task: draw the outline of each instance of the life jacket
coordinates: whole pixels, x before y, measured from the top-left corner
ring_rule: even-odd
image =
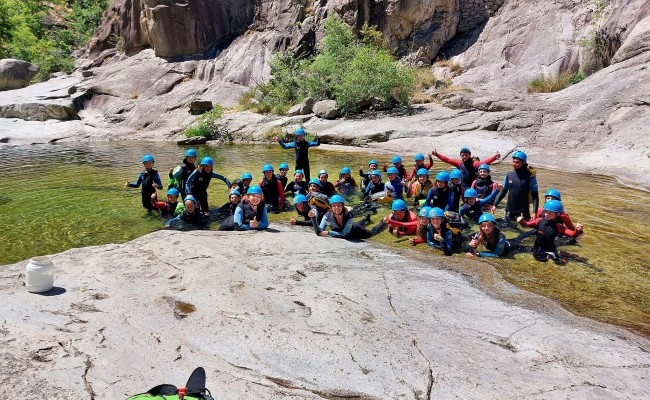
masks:
[[[463,183],[465,187],[470,187],[473,181],[476,179],[478,171],[474,164],[477,161],[481,160],[477,157],[469,157],[465,162],[461,162],[458,168],[462,172],[463,176]]]
[[[264,197],[265,201],[274,206],[279,207],[279,199],[280,195],[279,190],[279,181],[275,175],[269,180],[265,178],[260,182],[260,186],[262,190]]]
[[[262,221],[265,206],[264,202],[260,202],[257,207],[257,211],[254,211],[248,202],[243,201],[238,204],[238,208],[242,209],[243,213],[243,217],[242,224],[250,225],[250,221],[252,221],[254,217],[258,222]]]
[[[336,220],[334,213],[330,211],[325,216],[327,223],[331,230],[338,232],[341,232],[347,223],[350,218],[352,218],[351,213],[344,209],[342,213],[343,218],[342,219],[342,225],[339,225]]]
[[[141,191],[144,193],[151,193],[151,194],[155,192],[155,190],[152,185],[155,182],[154,177],[158,174],[157,170],[153,169],[149,169],[142,173]]]
[[[448,186],[443,190],[439,189],[441,188],[435,187],[431,188],[430,190],[433,194],[431,202],[430,207],[438,207],[444,210],[447,206],[447,202],[450,194],[452,193],[452,189]]]
[[[206,192],[212,178],[212,172],[208,173],[203,170],[204,169],[199,169],[194,172],[196,175],[192,182],[191,193],[201,193]]]
[[[492,180],[490,174],[485,178],[481,178],[479,177],[474,180],[471,187],[476,190],[478,195],[477,198],[481,199],[483,198],[487,198],[492,192],[494,190],[495,184]]]
[[[555,239],[559,233],[559,231],[556,225],[558,224],[557,218],[550,221],[543,217],[537,224],[536,228],[537,234],[536,239],[533,247],[543,250],[542,251],[554,252],[558,251],[555,245]]]

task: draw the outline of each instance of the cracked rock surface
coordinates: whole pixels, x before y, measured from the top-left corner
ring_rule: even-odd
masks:
[[[246,232],[240,233],[159,231],[122,245],[108,245],[71,250],[51,257],[58,270],[54,295],[28,294],[23,285],[25,261],[0,268],[0,390],[37,398],[66,399],[119,399],[163,383],[183,384],[194,367],[205,366],[212,395],[222,399],[326,399],[571,398],[641,399],[650,397],[650,344],[648,340],[618,328],[575,317],[533,295],[537,308],[497,299],[456,272],[441,269],[437,256],[413,258],[376,245],[319,237],[303,230],[278,224],[275,232]],[[510,291],[528,297],[513,287]]]

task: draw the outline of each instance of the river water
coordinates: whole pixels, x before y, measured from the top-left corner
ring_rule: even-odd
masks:
[[[70,248],[109,243],[121,243],[162,228],[162,221],[156,214],[147,214],[141,205],[139,189],[124,189],[124,181],[135,181],[141,169],[140,159],[146,152],[154,155],[163,183],[167,184],[167,170],[182,160],[185,148],[171,143],[127,142],[92,142],[0,147],[0,234],[0,265],[17,262],[33,256],[57,253]],[[491,261],[506,280],[520,287],[555,299],[571,311],[603,321],[632,328],[641,333],[650,334],[650,266],[647,255],[650,251],[650,193],[621,186],[613,178],[536,169],[541,192],[552,186],[561,191],[565,207],[574,222],[582,222],[586,233],[579,239],[581,247],[571,246],[563,249],[578,258],[564,266],[533,261],[531,254],[517,254],[514,259]],[[293,169],[294,152],[267,145],[225,145],[218,147],[196,146],[200,156],[210,155],[216,160],[215,170],[232,180],[246,171],[252,173],[256,182],[260,179],[262,164],[287,162]],[[350,166],[354,173],[372,157],[383,163],[390,160],[391,156],[354,152],[339,152],[316,148],[310,152],[312,174],[325,167],[334,178],[343,166]],[[227,202],[227,187],[216,179],[209,189],[210,205],[215,207]],[[409,247],[404,240],[396,240],[385,232],[372,240],[400,247]],[[493,166],[493,178],[500,182],[511,167],[507,163]],[[448,167],[436,161],[431,174]],[[289,214],[272,216],[272,221],[288,220]],[[430,257],[440,257],[428,248],[418,250],[432,253]],[[413,159],[404,157],[409,170]]]

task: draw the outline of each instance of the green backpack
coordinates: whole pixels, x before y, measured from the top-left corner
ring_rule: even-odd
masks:
[[[145,393],[138,394],[127,398],[126,400],[214,400],[209,390],[205,388],[206,378],[205,370],[200,366],[193,371],[188,380],[185,387],[178,388],[174,385],[168,384],[164,384],[156,386],[150,389]]]

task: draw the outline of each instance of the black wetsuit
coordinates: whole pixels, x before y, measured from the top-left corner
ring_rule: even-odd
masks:
[[[537,210],[539,202],[537,182],[535,177],[528,169],[526,164],[518,169],[508,172],[504,180],[503,189],[498,195],[494,205],[498,205],[507,193],[508,197],[505,209],[507,218],[515,219],[523,213],[525,220],[530,220],[531,216],[529,206],[529,194],[532,194],[533,208]]]
[[[561,261],[555,244],[555,240],[559,233],[559,231],[556,225],[560,223],[557,219],[549,221],[545,218],[541,218],[536,227],[536,239],[533,248],[533,254],[536,260],[541,261],[546,261],[550,258],[557,261]]]
[[[282,147],[286,149],[291,148],[295,148],[295,169],[302,169],[305,178],[308,182],[310,178],[310,167],[308,153],[310,147],[320,146],[320,138],[316,138],[315,142],[309,142],[306,140],[301,141],[297,140],[294,142],[286,144],[281,140],[279,142]]]
[[[453,198],[450,198],[454,193],[452,189],[447,186],[442,189],[437,187],[433,187],[428,192],[425,205],[432,207],[440,207],[443,211],[447,211],[451,209],[453,202]]]
[[[285,176],[280,175],[282,174],[275,174],[276,178],[279,180],[282,185],[283,190],[287,191],[285,190],[286,187],[288,182],[288,178]]]
[[[456,185],[454,184],[451,188],[451,189],[454,193],[454,197],[452,203],[453,204],[449,207],[449,211],[452,211],[458,213],[460,208],[460,200],[462,199],[464,192],[464,187],[461,185]]]
[[[258,222],[263,220],[264,210],[266,206],[264,202],[260,202],[257,208],[257,212],[253,211],[252,207],[247,202],[241,201],[233,211],[233,215],[230,216],[220,225],[219,230],[224,231],[240,230],[239,225],[235,223],[234,218],[234,213],[238,207],[243,210],[243,224],[250,225],[250,221],[255,217]]]
[[[264,197],[265,202],[272,212],[280,212],[280,197],[284,195],[284,192],[280,193],[279,184],[281,184],[275,175],[269,180],[265,177],[261,182],[260,186],[262,190]]]
[[[184,158],[180,166],[180,176],[178,177],[180,182],[179,184],[170,185],[170,189],[171,187],[177,188],[180,192],[182,200],[186,195],[186,186],[187,180],[192,173],[196,168],[195,164],[188,161],[187,158]],[[174,178],[173,173],[169,173],[170,180]]]
[[[458,168],[463,174],[463,185],[468,188],[471,187],[472,182],[476,179],[478,171],[474,165],[475,160],[471,156],[467,160],[461,163]]]
[[[473,183],[473,187],[477,192],[479,199],[486,198],[492,193],[493,189],[494,183],[489,175],[485,178],[477,178]]]
[[[330,197],[336,193],[336,190],[334,186],[331,182],[327,181],[328,182],[323,183],[320,191],[327,196]]]
[[[162,184],[159,177],[158,172],[154,169],[150,169],[141,172],[136,183],[129,183],[129,187],[137,188],[137,187],[141,186],[142,206],[146,209],[150,211],[155,210],[153,206],[151,198],[152,194],[156,193],[156,189],[152,186],[155,182],[158,186],[158,188],[162,189]]]
[[[289,182],[288,182],[285,188],[285,193],[290,192],[295,196],[297,194],[301,194],[306,195],[308,191],[308,183],[305,181],[298,182],[300,183],[293,181]]]

